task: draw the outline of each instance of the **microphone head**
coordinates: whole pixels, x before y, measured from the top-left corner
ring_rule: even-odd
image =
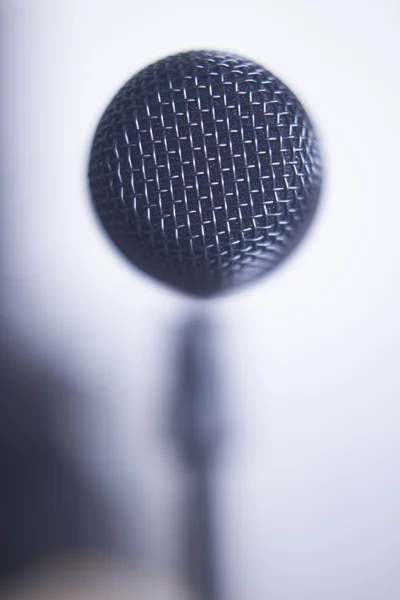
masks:
[[[321,186],[321,165],[317,139],[311,122],[299,100],[278,78],[262,67],[242,57],[211,51],[198,51],[178,54],[152,64],[131,78],[115,96],[101,118],[93,140],[89,165],[89,184],[94,205],[105,228],[119,249],[140,269],[170,285],[199,296],[210,296],[266,274],[279,264],[293,249],[304,234],[316,210]]]

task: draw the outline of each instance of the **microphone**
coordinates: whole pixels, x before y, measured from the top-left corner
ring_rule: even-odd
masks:
[[[93,139],[89,164],[89,185],[93,203],[103,225],[113,241],[128,259],[143,271],[174,287],[194,295],[207,297],[229,290],[266,274],[282,262],[303,237],[315,213],[320,193],[322,173],[318,141],[312,124],[300,101],[276,76],[258,64],[239,56],[212,51],[191,51],[166,58],[147,67],[131,78],[114,97],[103,114]]]
[[[101,118],[94,136],[89,163],[89,184],[92,200],[101,222],[115,244],[130,261],[147,274],[192,295],[208,297],[230,290],[267,274],[287,257],[303,237],[315,213],[320,195],[322,172],[318,141],[312,124],[300,101],[276,76],[258,64],[239,56],[212,51],[192,51],[171,56],[147,67],[131,78],[112,99]],[[213,468],[223,429],[216,391],[216,366],[213,358],[213,338],[207,320],[196,318],[183,331],[179,362],[180,377],[172,417],[174,434],[180,453],[192,476],[188,497],[189,511],[187,559],[190,585],[205,600],[219,600],[221,593],[218,575],[213,512]]]

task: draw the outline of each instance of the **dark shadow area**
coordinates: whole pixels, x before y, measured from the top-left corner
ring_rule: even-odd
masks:
[[[115,532],[115,517],[101,494],[96,490],[92,489],[65,442],[65,436],[60,436],[60,426],[67,432],[73,432],[78,399],[72,390],[56,376],[19,353],[1,336],[0,393],[0,584],[27,568],[44,560],[67,556],[115,555],[121,550]]]

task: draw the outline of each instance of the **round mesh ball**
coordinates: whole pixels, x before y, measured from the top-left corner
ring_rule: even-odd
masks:
[[[152,64],[131,78],[115,96],[102,116],[93,140],[89,168],[89,183],[94,204],[104,226],[119,249],[143,271],[183,290],[197,295],[208,296],[257,278],[277,266],[293,249],[306,231],[317,206],[321,183],[321,166],[317,139],[312,124],[299,100],[278,78],[264,68],[242,57],[209,51],[198,51],[178,54]]]

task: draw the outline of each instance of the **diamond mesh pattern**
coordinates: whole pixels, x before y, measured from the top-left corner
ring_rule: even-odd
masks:
[[[118,247],[141,269],[188,292],[207,295],[257,277],[277,265],[297,243],[307,227],[317,205],[321,181],[321,171],[317,141],[311,124],[300,102],[278,79],[265,69],[243,58],[214,52],[189,52],[167,58],[151,65],[133,77],[116,95],[104,113],[94,137],[89,168],[90,189],[96,208],[105,227]]]

